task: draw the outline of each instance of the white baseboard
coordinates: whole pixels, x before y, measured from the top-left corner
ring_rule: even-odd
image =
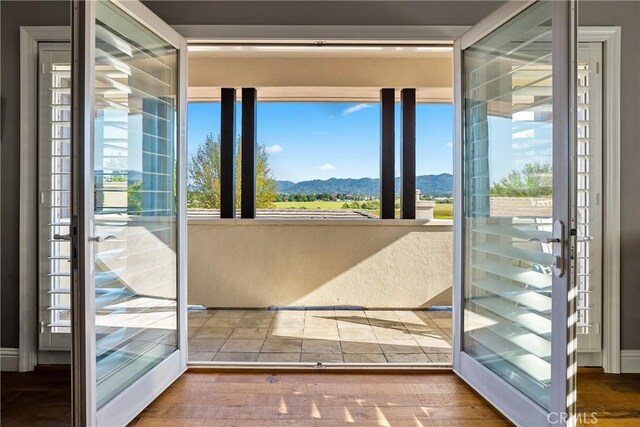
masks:
[[[621,350],[621,373],[640,373],[640,350]]]
[[[19,348],[0,348],[0,371],[12,371],[17,372],[19,369]]]

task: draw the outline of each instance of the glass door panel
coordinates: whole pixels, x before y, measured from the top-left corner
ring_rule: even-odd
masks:
[[[552,155],[552,35],[551,22],[552,10],[550,2],[539,2],[511,20],[508,24],[484,38],[463,52],[466,133],[464,147],[465,198],[464,205],[467,246],[465,252],[464,351],[496,373],[545,408],[549,409],[551,371],[552,247],[544,241],[552,237],[553,218]]]
[[[72,146],[74,153],[73,179],[74,215],[79,233],[71,239],[79,254],[74,266],[79,278],[72,293],[73,308],[81,320],[74,323],[74,416],[77,424],[98,425],[125,425],[186,369],[186,272],[185,268],[186,202],[185,156],[186,41],[138,1],[99,0],[74,2],[73,55],[79,69],[72,71],[74,114]]]
[[[456,101],[458,129],[456,193],[460,207],[455,218],[457,265],[455,287],[454,369],[469,383],[490,399],[500,410],[518,425],[550,425],[549,414],[556,413],[566,418],[573,410],[571,396],[576,382],[570,368],[575,356],[574,302],[569,228],[574,217],[571,213],[571,157],[574,144],[575,64],[575,10],[573,2],[541,0],[526,2],[509,2],[456,41]]]
[[[97,404],[99,408],[177,349],[177,298],[176,157],[177,150],[176,125],[178,80],[177,75],[177,49],[164,41],[112,4],[99,1],[96,8],[95,50],[94,188],[95,253],[94,257],[95,285]]]

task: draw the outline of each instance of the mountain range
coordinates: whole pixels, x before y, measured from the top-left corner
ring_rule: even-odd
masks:
[[[296,183],[289,181],[277,181],[277,192],[284,194],[308,194],[331,193],[329,194],[341,193],[351,195],[378,197],[380,189],[379,179],[375,178],[331,178],[327,180],[315,180],[303,181]],[[422,175],[416,177],[416,188],[420,190],[421,194],[426,196],[443,197],[451,196],[453,192],[453,175],[444,173],[437,175]],[[400,183],[400,178],[396,176],[395,181],[396,193],[399,193]]]

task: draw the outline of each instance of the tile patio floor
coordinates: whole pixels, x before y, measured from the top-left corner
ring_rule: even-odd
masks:
[[[438,363],[451,363],[451,311],[353,310],[282,310],[278,311],[256,310],[190,310],[188,317],[189,341],[189,362],[251,362],[364,363],[368,364],[411,363],[427,364]]]

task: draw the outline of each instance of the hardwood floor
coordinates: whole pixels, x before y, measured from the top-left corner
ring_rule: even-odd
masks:
[[[226,373],[188,372],[147,408],[132,424],[137,427],[150,426],[235,426],[240,427],[263,426],[326,426],[349,425],[395,426],[506,426],[510,425],[500,414],[451,372],[410,374],[334,373]]]
[[[69,368],[47,368],[25,373],[5,372],[0,373],[1,392],[0,396],[0,423],[4,426],[68,426],[71,422],[71,377]]]
[[[344,425],[389,426],[508,426],[509,422],[453,373],[390,374],[370,373],[356,374],[316,372],[312,373],[219,373],[203,371],[189,371],[146,409],[131,425],[136,427],[155,426],[221,426],[240,427],[263,426],[311,426],[318,427]],[[580,425],[594,425],[600,426],[640,427],[640,374],[612,375],[580,372],[578,379],[578,408]]]
[[[510,423],[452,373],[403,374],[306,372],[302,373],[247,373],[188,371],[132,422],[131,426],[225,426],[229,427],[274,426],[311,426],[318,427],[342,425],[403,426],[506,426]],[[70,424],[70,375],[68,369],[41,369],[30,373],[1,373],[0,423],[4,426],[62,426]],[[578,376],[578,410],[584,425],[595,425],[590,413],[595,413],[598,427],[640,427],[640,374],[607,375],[602,373],[580,372]]]
[[[594,425],[591,414],[599,421],[594,426],[601,427],[613,426],[628,427],[640,427],[640,374],[627,374],[615,375],[600,373],[586,373],[578,372],[577,388],[578,392],[577,411],[583,418],[582,425]]]

